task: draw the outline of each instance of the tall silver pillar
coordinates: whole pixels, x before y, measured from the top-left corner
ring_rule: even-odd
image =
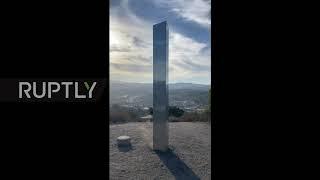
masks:
[[[169,139],[168,132],[168,44],[168,29],[167,22],[165,21],[160,23],[153,26],[153,149],[155,150],[166,151],[168,148],[168,143]]]

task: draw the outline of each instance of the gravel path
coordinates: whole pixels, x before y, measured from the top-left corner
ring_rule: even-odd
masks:
[[[133,179],[137,180],[168,179],[186,180],[201,179],[211,179],[211,131],[210,124],[206,123],[179,122],[175,123],[169,123],[169,142],[171,150],[165,153],[154,152],[152,149],[152,123],[148,122],[144,123],[131,123],[116,125],[110,125],[109,157],[110,159],[110,179],[116,180]],[[122,135],[127,135],[131,137],[132,148],[121,148],[119,149],[116,143],[116,138]]]

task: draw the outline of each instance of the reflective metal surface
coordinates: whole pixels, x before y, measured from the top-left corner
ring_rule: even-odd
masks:
[[[160,23],[153,26],[153,121],[153,146],[154,150],[166,151],[168,148],[168,138],[169,140],[168,133],[168,44],[168,29],[167,22],[165,21]]]

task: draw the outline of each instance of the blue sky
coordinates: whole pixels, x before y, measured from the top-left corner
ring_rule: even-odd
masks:
[[[169,83],[183,82],[187,83],[210,84],[211,80],[210,41],[210,32],[211,20],[209,15],[210,11],[210,6],[208,0],[111,0],[110,6],[110,79],[114,81],[141,82],[152,83],[152,26],[157,23],[166,20],[169,26]]]

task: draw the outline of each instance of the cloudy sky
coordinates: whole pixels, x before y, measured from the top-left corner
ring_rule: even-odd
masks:
[[[209,32],[211,24],[210,15],[210,6],[208,0],[111,0],[110,6],[110,79],[115,81],[138,82],[143,82],[152,83],[152,25],[167,20],[169,27],[169,83],[181,82],[203,84],[210,84],[211,80],[210,44],[210,40]]]

